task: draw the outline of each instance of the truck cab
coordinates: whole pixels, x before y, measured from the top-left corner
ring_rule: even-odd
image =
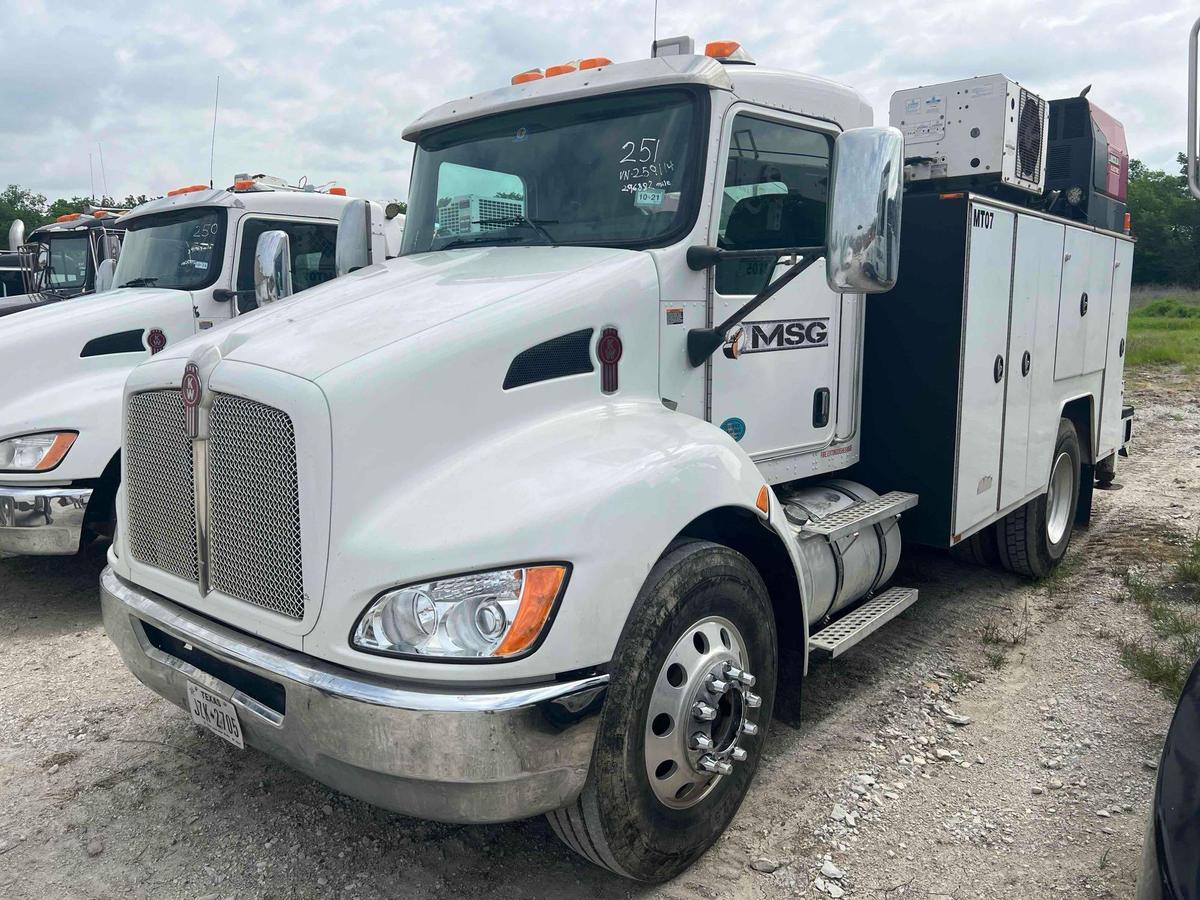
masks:
[[[293,292],[300,293],[335,277],[340,215],[367,203],[348,198],[341,189],[303,189],[269,177],[240,176],[229,190],[190,186],[139,206],[121,218],[125,238],[119,260],[111,273],[112,289],[68,303],[46,305],[5,321],[0,328],[3,383],[14,386],[0,398],[0,552],[23,554],[73,554],[88,535],[111,533],[114,500],[120,473],[120,395],[127,373],[141,361],[207,331],[220,328],[256,308],[255,250],[263,234],[284,233],[288,259],[282,262]],[[386,231],[391,233],[391,254],[398,252],[401,218],[384,221],[382,209],[374,204],[379,225],[371,237],[379,260],[388,254]],[[52,278],[60,265],[40,268]]]
[[[111,272],[119,256],[124,227],[121,217],[125,210],[89,207],[84,212],[63,214],[53,222],[35,229],[17,251],[24,291],[10,292],[0,299],[0,317],[107,289]]]
[[[901,551],[899,521],[920,499],[902,480],[847,480],[848,470],[912,437],[903,430],[868,444],[863,420],[864,340],[869,308],[925,261],[901,259],[903,135],[872,125],[872,111],[856,91],[819,78],[759,67],[736,42],[716,41],[697,54],[689,37],[656,43],[653,58],[616,64],[601,56],[517,74],[509,86],[439,105],[404,130],[415,151],[402,255],[313,290],[312,303],[278,308],[153,357],[128,375],[119,527],[100,586],[106,629],[137,678],[234,746],[254,745],[340,790],[398,812],[450,822],[497,822],[545,813],[558,836],[588,860],[634,879],[659,882],[681,872],[721,835],[753,781],[776,696],[797,699],[810,655],[839,656],[915,602],[917,589],[889,584]],[[949,501],[935,504],[929,532],[952,544],[1016,514],[1056,565],[1069,540],[1081,451],[1070,443],[1039,489],[1004,507],[993,493],[947,524]],[[951,416],[949,458],[971,422]],[[1055,485],[1055,536],[1046,530],[1048,481]],[[1011,273],[1002,247],[981,263]],[[1047,426],[1060,435],[1059,392]],[[914,351],[909,367],[933,365]]]

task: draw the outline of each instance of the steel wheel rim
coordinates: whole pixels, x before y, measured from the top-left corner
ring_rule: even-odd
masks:
[[[646,773],[653,793],[660,802],[672,809],[688,809],[703,800],[720,780],[749,757],[745,745],[758,731],[758,726],[752,719],[762,700],[751,691],[756,678],[744,670],[749,656],[744,638],[733,623],[722,617],[709,615],[684,630],[657,673],[646,716],[644,750]]]
[[[1070,455],[1065,452],[1058,454],[1052,469],[1047,500],[1047,535],[1050,545],[1056,545],[1063,539],[1069,525],[1071,500],[1073,493],[1073,470]]]

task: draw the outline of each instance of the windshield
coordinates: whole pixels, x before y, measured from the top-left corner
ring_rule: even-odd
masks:
[[[64,291],[83,289],[87,280],[89,257],[89,238],[85,232],[74,234],[51,235],[42,239],[42,245],[39,251],[40,287],[45,290]]]
[[[402,252],[408,254],[479,244],[576,244],[635,247],[659,246],[676,239],[694,220],[698,199],[699,169],[704,143],[701,134],[703,111],[698,94],[678,88],[624,93],[519,110],[437,130],[418,139]]]
[[[211,285],[220,274],[225,240],[226,213],[224,209],[210,208],[195,208],[143,216],[130,223],[124,237],[119,260],[114,274],[114,284],[118,287],[161,287],[185,290],[197,290]]]

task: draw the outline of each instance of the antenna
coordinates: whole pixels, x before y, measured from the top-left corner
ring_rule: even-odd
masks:
[[[219,100],[219,91],[220,77],[218,73],[216,80],[216,89],[214,101],[214,107],[212,133],[210,149],[210,189],[214,187],[213,178],[213,173],[215,153],[215,142],[217,122],[217,116]]]
[[[102,143],[97,142],[99,153],[100,164],[102,175],[102,182],[104,194],[104,198],[109,196],[108,186],[102,148]]]
[[[93,201],[95,200],[95,187],[93,161],[93,155],[89,152],[89,169],[90,191],[90,196]]]
[[[652,47],[657,41],[657,20],[658,0],[654,0],[653,6],[652,43]]]

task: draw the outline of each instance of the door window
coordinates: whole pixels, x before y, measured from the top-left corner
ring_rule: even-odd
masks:
[[[237,291],[254,292],[254,254],[258,239],[267,230],[280,230],[289,234],[293,288],[296,293],[333,279],[336,275],[336,249],[337,227],[333,224],[273,220],[254,218],[244,221],[239,252]],[[243,299],[242,308],[247,305]]]
[[[735,116],[727,162],[718,235],[718,247],[731,250],[816,246],[824,245],[832,143],[829,135],[796,126],[766,120],[742,113]],[[716,290],[723,295],[752,295],[765,287],[776,265],[777,258],[725,261],[716,266]]]

